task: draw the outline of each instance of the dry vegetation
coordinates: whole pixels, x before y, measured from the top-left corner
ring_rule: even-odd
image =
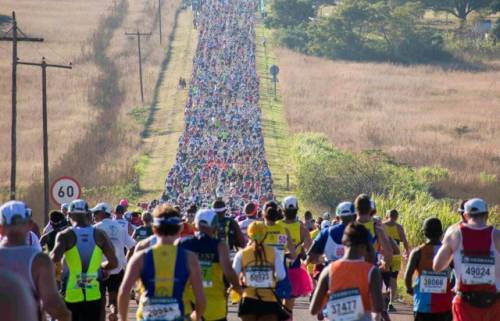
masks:
[[[281,69],[280,78],[287,120],[293,132],[312,131],[326,133],[338,147],[357,151],[372,149],[380,149],[392,156],[399,162],[416,166],[438,166],[450,169],[452,173],[448,179],[435,186],[436,195],[460,197],[479,195],[500,204],[500,102],[500,77],[497,71],[481,72],[447,71],[437,67],[423,66],[400,66],[388,64],[356,63],[327,60],[306,56],[281,49],[277,52]],[[497,183],[488,183],[480,179],[481,172],[491,175],[496,175]]]
[[[93,203],[97,195],[102,200],[112,201],[113,191],[109,187],[129,184],[134,182],[136,175],[133,168],[141,142],[140,134],[143,129],[161,63],[164,57],[169,35],[173,29],[180,0],[163,2],[163,43],[160,47],[157,29],[157,1],[91,1],[81,2],[48,0],[38,1],[24,1],[15,0],[0,8],[3,14],[15,8],[22,28],[46,37],[46,44],[22,47],[21,52],[32,50],[35,57],[40,57],[39,51],[47,46],[51,50],[46,54],[48,58],[66,52],[67,60],[76,61],[75,69],[69,72],[51,72],[50,129],[51,177],[70,175],[77,177],[87,189],[86,197]],[[18,154],[19,162],[20,183],[26,187],[21,196],[33,207],[37,209],[41,194],[39,183],[41,172],[41,141],[36,132],[41,130],[39,107],[38,74],[23,74],[23,91],[19,93],[19,101],[23,100],[23,107],[28,118],[18,120],[26,124],[19,130],[19,147],[25,150]],[[129,38],[124,35],[125,31],[135,31],[138,27],[143,32],[153,32],[151,39],[142,39],[144,83],[146,103],[142,105],[140,98],[137,61],[137,43],[135,38]],[[3,146],[9,147],[10,113],[6,112],[0,120],[0,137]],[[9,149],[0,155],[0,187],[8,185]],[[0,62],[3,74],[8,74],[10,49],[6,46],[1,52]],[[2,82],[0,101],[5,106],[9,105],[10,82]],[[67,38],[57,39],[63,32]],[[76,78],[80,81],[73,83],[70,77]]]

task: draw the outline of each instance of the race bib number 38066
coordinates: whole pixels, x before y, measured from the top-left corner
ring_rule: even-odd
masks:
[[[363,319],[364,315],[364,309],[361,296],[359,290],[354,288],[336,292],[331,295],[327,304],[326,313],[327,319],[331,321],[355,321]]]
[[[461,277],[464,284],[472,285],[477,284],[495,284],[495,260],[494,256],[483,256],[479,257],[475,256],[470,256],[462,255],[462,273]]]
[[[423,271],[420,277],[421,282],[420,283],[420,292],[425,293],[446,293],[447,289],[448,281],[448,272],[446,271],[441,272],[427,271]]]

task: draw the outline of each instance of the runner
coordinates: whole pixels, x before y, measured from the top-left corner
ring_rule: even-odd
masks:
[[[30,290],[30,284],[14,273],[3,269],[0,275],[0,309],[2,316],[2,321],[35,321],[39,319],[39,314],[38,305]]]
[[[195,235],[194,219],[197,211],[197,207],[195,205],[191,205],[186,212],[185,219],[184,218],[183,228],[181,232],[181,237],[190,236]]]
[[[243,292],[239,307],[238,314],[242,321],[275,321],[290,319],[290,314],[285,312],[284,308],[277,297],[275,290],[277,281],[283,280],[286,276],[286,272],[283,263],[284,258],[281,255],[282,252],[264,244],[267,232],[267,226],[261,222],[252,222],[248,228],[248,234],[250,241],[249,245],[244,249],[239,251],[236,255],[233,263],[233,267],[237,274],[241,276],[241,284],[243,288]]]
[[[247,203],[245,206],[244,211],[246,218],[240,222],[238,223],[243,234],[245,240],[245,244],[249,243],[248,242],[248,237],[247,230],[249,225],[253,222],[257,220],[258,207],[255,203],[251,202],[252,203]]]
[[[142,215],[142,219],[143,225],[139,227],[134,231],[132,236],[135,240],[137,242],[141,241],[153,235],[152,224],[153,218],[151,213],[149,212],[144,212]]]
[[[384,281],[389,289],[390,296],[389,297],[388,312],[395,312],[394,303],[398,296],[397,291],[397,280],[399,272],[401,268],[401,262],[400,245],[402,242],[405,249],[404,258],[407,259],[410,252],[410,247],[406,237],[405,232],[401,224],[397,223],[399,216],[397,209],[393,209],[386,212],[386,220],[383,224],[390,238],[396,245],[391,264],[390,271],[383,271],[382,274]]]
[[[228,245],[231,250],[235,250],[237,248],[241,248],[245,247],[245,242],[243,234],[237,222],[232,218],[226,216],[227,210],[225,202],[221,200],[216,200],[212,206],[213,210],[218,214],[218,218],[219,224],[218,229],[218,238],[225,241]]]
[[[294,196],[288,196],[283,201],[284,220],[278,222],[278,225],[285,227],[289,230],[293,245],[297,255],[296,259],[290,260],[288,267],[288,275],[292,287],[291,298],[285,300],[285,306],[292,312],[297,297],[306,296],[310,295],[312,291],[312,280],[304,267],[303,269],[301,260],[306,258],[305,255],[312,243],[309,232],[302,222],[297,220],[298,202]]]
[[[230,283],[235,291],[241,294],[241,290],[238,277],[232,267],[229,255],[229,248],[225,243],[215,237],[218,229],[218,220],[217,215],[212,209],[203,209],[197,212],[195,220],[195,225],[199,232],[196,236],[188,237],[181,239],[178,245],[179,247],[197,254],[200,262],[202,272],[204,293],[207,300],[208,307],[203,316],[204,321],[226,321],[227,312],[227,303],[226,287],[224,283],[224,278]],[[190,302],[194,302],[195,297],[190,287],[187,288],[187,296]]]
[[[315,229],[313,216],[311,211],[305,211],[304,216],[304,222],[303,222],[306,228],[309,232],[313,231]]]
[[[122,205],[117,205],[115,209],[114,218],[120,225],[123,228],[127,231],[128,231],[129,236],[133,234],[134,228],[130,222],[126,219],[125,220],[124,215],[126,211],[124,206]]]
[[[133,254],[133,249],[136,243],[135,241],[121,225],[115,220],[111,220],[112,210],[111,206],[106,203],[100,203],[90,210],[93,214],[95,223],[94,227],[99,230],[103,231],[112,242],[118,262],[118,266],[109,272],[109,277],[102,282],[101,290],[103,295],[107,292],[108,294],[108,306],[110,310],[109,320],[113,321],[117,320],[117,297],[118,291],[124,276],[124,272],[127,262],[125,252],[125,250]]]
[[[356,199],[354,203],[357,215],[357,222],[358,222],[367,228],[370,233],[370,241],[383,257],[386,266],[390,266],[392,260],[393,250],[393,246],[384,227],[379,220],[373,218],[372,214],[376,213],[375,203],[371,200],[369,196],[365,194],[361,194]],[[377,255],[371,256],[366,257],[367,261],[380,263],[380,259]]]
[[[442,272],[434,272],[432,269],[432,261],[439,248],[441,247],[441,239],[443,232],[441,221],[437,218],[427,218],[423,225],[423,231],[427,241],[412,252],[408,264],[405,274],[405,280],[406,290],[408,294],[413,295],[414,300],[413,309],[415,317],[414,321],[452,321],[451,307],[453,295],[451,291],[450,278],[451,269],[449,268]],[[415,271],[417,272],[416,286],[412,286],[412,278]]]
[[[63,203],[60,208],[60,211],[63,215],[67,223],[68,220],[67,217],[68,205],[67,203]],[[49,218],[49,221],[45,227],[44,228],[42,234],[42,236],[49,233],[53,230],[53,227],[52,223]],[[50,214],[49,212],[49,216],[50,218]]]
[[[10,201],[0,206],[0,228],[6,237],[0,242],[0,270],[2,274],[9,272],[22,279],[23,285],[29,289],[31,302],[35,301],[37,303],[35,307],[30,306],[28,300],[26,308],[28,313],[36,312],[36,320],[42,320],[42,307],[44,312],[49,314],[53,318],[64,321],[69,320],[71,316],[69,311],[65,306],[63,301],[59,296],[55,278],[54,266],[47,255],[31,247],[26,245],[26,238],[31,227],[31,213],[23,202],[17,201]],[[1,310],[2,315],[9,311]],[[14,295],[13,291],[10,295]]]
[[[69,227],[69,223],[67,221],[65,216],[62,212],[56,211],[51,211],[49,215],[50,225],[53,230],[48,233],[44,234],[40,240],[40,245],[43,249],[45,246],[45,252],[50,253],[53,249],[55,245],[55,241],[58,233]],[[61,288],[62,266],[61,262],[56,262],[55,266],[56,279],[59,290]]]
[[[104,301],[100,288],[100,274],[102,273],[104,278],[114,269],[118,266],[118,261],[112,244],[104,232],[95,228],[90,225],[90,215],[87,203],[79,199],[71,202],[68,212],[73,226],[57,234],[55,247],[51,253],[52,261],[58,263],[64,258],[65,268],[63,275],[63,294],[67,307],[72,311],[72,321],[79,321],[100,320],[102,314]],[[102,263],[103,254],[108,261]]]
[[[467,223],[460,224],[458,228],[445,236],[442,246],[434,259],[433,265],[434,271],[445,271],[449,265],[453,261],[456,277],[456,295],[453,301],[452,309],[454,321],[497,321],[500,314],[500,302],[499,298],[500,286],[500,231],[487,224],[488,214],[487,204],[483,200],[475,198],[466,202],[464,206],[464,213]]]
[[[379,314],[375,317],[382,313],[384,306],[381,290],[381,275],[379,269],[364,259],[367,255],[373,251],[370,239],[370,232],[360,223],[353,222],[346,226],[342,241],[345,249],[344,256],[340,259],[332,263],[322,271],[310,305],[310,311],[312,315],[316,315],[322,311],[326,304],[324,312],[327,320],[350,320],[365,321],[372,320],[372,313]],[[339,311],[343,312],[339,319]]]
[[[130,292],[138,279],[141,284],[141,297],[139,307],[137,311],[137,320],[142,321],[150,320],[165,321],[184,321],[184,313],[183,295],[187,281],[190,282],[195,298],[195,310],[191,313],[192,320],[201,321],[206,306],[206,302],[204,294],[200,266],[196,255],[173,244],[179,237],[182,224],[182,220],[178,212],[170,205],[164,204],[155,208],[153,215],[153,229],[157,242],[154,246],[135,253],[127,267],[124,280],[119,290],[118,303],[120,321],[128,321],[128,309],[130,298]]]
[[[36,251],[40,252],[42,251],[42,247],[41,247],[39,238],[35,232],[33,232],[34,228],[33,230],[34,222],[30,220],[30,230],[27,234],[26,236],[25,245],[29,246],[36,250]],[[0,241],[6,240],[7,236],[7,235],[0,230]],[[31,218],[32,215],[32,210],[29,208],[27,208],[28,213]]]

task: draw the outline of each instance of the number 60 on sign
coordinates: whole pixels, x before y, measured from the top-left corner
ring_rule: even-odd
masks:
[[[64,176],[59,178],[53,182],[51,189],[51,196],[53,201],[58,204],[61,205],[65,203],[69,203],[74,200],[79,199],[81,195],[81,189],[80,185],[77,180],[71,177]]]

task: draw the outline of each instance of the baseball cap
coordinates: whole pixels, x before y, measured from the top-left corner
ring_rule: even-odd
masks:
[[[336,215],[341,217],[355,215],[355,208],[353,203],[351,202],[343,202],[339,204],[336,209]]]
[[[330,221],[326,220],[323,220],[321,223],[321,224],[320,228],[322,229],[330,227],[331,225]]]
[[[284,209],[298,209],[298,202],[296,197],[294,196],[289,196],[284,199],[282,204]]]
[[[330,220],[330,214],[329,212],[325,212],[322,214],[322,218],[325,220]]]
[[[481,199],[477,198],[475,198],[468,201],[464,204],[464,212],[473,215],[487,213],[488,211],[487,205],[485,201]]]
[[[81,199],[77,199],[77,200],[72,201],[69,206],[68,212],[70,213],[77,214],[85,214],[89,212],[89,210],[88,205],[86,201]]]
[[[29,221],[31,217],[31,209],[27,208],[26,204],[20,201],[14,201],[10,201],[4,204],[0,208],[0,225],[12,225],[18,223],[25,223]]]
[[[93,208],[89,210],[94,213],[97,212],[104,212],[108,214],[111,214],[112,212],[112,208],[108,203],[102,202],[103,203],[99,203]]]
[[[212,209],[201,209],[196,213],[195,220],[195,225],[198,227],[213,227],[217,225],[218,223],[218,217],[216,212]]]
[[[263,241],[266,236],[267,232],[267,228],[265,224],[261,222],[252,222],[249,226],[247,230],[248,237],[252,240],[259,242]]]
[[[119,201],[119,205],[126,207],[130,204],[129,203],[128,199],[122,199]]]

